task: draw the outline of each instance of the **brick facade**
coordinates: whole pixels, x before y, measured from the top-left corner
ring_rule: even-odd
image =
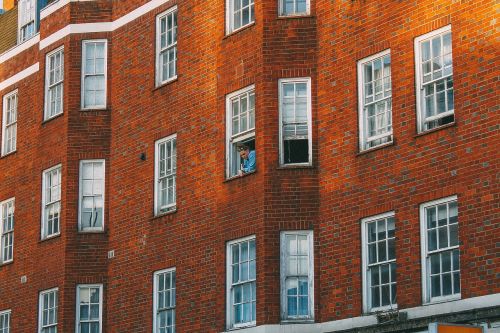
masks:
[[[458,197],[462,301],[489,295],[498,299],[500,292],[500,268],[498,116],[498,29],[494,0],[460,1],[310,0],[311,14],[304,17],[278,18],[278,1],[255,0],[255,24],[225,35],[225,0],[197,1],[100,1],[70,2],[40,21],[40,42],[12,56],[0,59],[0,97],[18,88],[18,151],[0,158],[0,201],[16,197],[14,261],[0,266],[0,310],[11,309],[11,332],[36,332],[39,291],[59,287],[58,331],[74,332],[77,284],[103,284],[103,332],[152,332],[154,271],[175,267],[177,276],[176,332],[222,332],[226,330],[226,242],[255,234],[257,247],[257,326],[280,324],[280,230],[314,230],[314,322],[333,325],[294,327],[294,332],[330,332],[339,320],[338,330],[377,332],[421,332],[433,321],[500,323],[500,304],[489,304],[448,314],[397,321],[388,325],[341,326],[341,320],[363,317],[362,298],[361,219],[394,210],[396,227],[397,297],[399,312],[422,306],[421,252],[419,208],[424,203],[453,195]],[[451,24],[455,99],[455,123],[423,134],[417,134],[414,38]],[[357,61],[387,49],[391,49],[393,144],[359,153]],[[312,167],[293,168],[279,167],[279,114],[278,79],[311,77],[312,131]],[[255,84],[255,138],[257,171],[228,181],[225,174],[226,94]],[[95,233],[78,232],[79,160],[105,159],[106,167],[104,232]],[[80,111],[82,40],[108,39],[106,110]],[[177,210],[160,217],[154,215],[155,141],[177,133]],[[155,87],[155,52],[156,16],[175,5],[178,9],[177,80]],[[60,163],[62,167],[61,236],[40,240],[42,171]],[[43,122],[45,55],[64,44],[64,114]],[[94,32],[74,32],[48,44],[65,26],[95,22]],[[10,85],[3,83],[38,62],[37,72]],[[125,25],[116,24],[139,9],[142,14]],[[113,22],[116,28],[103,28],[102,22]],[[279,332],[293,332],[284,323]],[[116,257],[106,258],[111,249]]]

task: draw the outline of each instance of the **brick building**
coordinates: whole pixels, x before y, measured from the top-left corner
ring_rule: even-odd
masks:
[[[242,333],[433,332],[429,325],[438,322],[481,325],[486,333],[500,333],[499,127],[498,100],[499,27],[495,0],[209,0],[85,0],[17,0],[0,18],[1,155],[0,160],[0,333],[49,332],[221,332],[237,329]]]

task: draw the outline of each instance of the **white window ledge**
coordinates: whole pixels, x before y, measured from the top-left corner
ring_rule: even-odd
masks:
[[[309,324],[273,325],[264,325],[250,328],[240,329],[237,333],[322,333],[342,331],[348,329],[359,328],[378,324],[376,315],[368,315],[321,323]],[[401,312],[406,312],[409,320],[454,313],[490,307],[500,306],[500,293],[453,301],[445,303],[433,304],[398,310]]]

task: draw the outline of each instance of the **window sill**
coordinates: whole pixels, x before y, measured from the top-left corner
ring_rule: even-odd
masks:
[[[420,137],[442,130],[453,127],[457,127],[456,122],[453,122],[448,124],[423,132],[415,134],[414,137],[416,138]]]
[[[52,240],[57,239],[61,237],[61,233],[56,233],[58,234],[51,235],[39,240],[39,243],[51,241]]]
[[[43,120],[41,124],[43,125],[41,126],[43,126],[48,123],[54,120],[63,116],[64,114],[64,112],[61,112],[61,113],[54,116],[50,118],[46,119]]]
[[[315,169],[317,168],[313,165],[307,164],[292,164],[288,165],[281,165],[276,168],[278,170],[285,170],[302,169]]]
[[[395,141],[393,139],[393,141],[386,143],[361,151],[356,154],[356,156],[361,156],[369,153],[395,145]]]
[[[223,38],[223,40],[235,35],[242,31],[244,31],[256,25],[256,23],[254,20],[253,22],[241,27],[226,34]]]
[[[443,297],[437,298],[428,302],[421,304],[424,306],[438,304],[450,302],[455,301],[457,301],[461,299],[461,293],[459,294]]]
[[[160,219],[164,217],[174,215],[176,212],[177,214],[177,206],[173,206],[171,210],[169,210],[169,211],[154,215],[150,220],[155,220]]]
[[[0,269],[3,267],[5,267],[13,264],[14,262],[15,261],[11,260],[6,262],[1,262],[0,265]]]
[[[78,234],[80,235],[95,234],[106,234],[106,231],[104,230],[78,230]]]
[[[102,111],[106,112],[110,111],[110,109],[106,107],[95,107],[93,108],[80,108],[79,112],[98,112],[96,111],[102,112]]]
[[[386,313],[388,312],[397,310],[398,308],[397,303],[396,305],[373,308],[364,313],[366,315],[374,315]]]
[[[279,20],[295,19],[308,18],[310,18],[312,19],[316,17],[314,16],[309,13],[302,13],[298,14],[282,15],[280,15],[276,18]]]
[[[246,173],[241,174],[243,175],[238,175],[228,178],[227,178],[222,182],[225,183],[230,182],[234,180],[239,179],[255,174],[258,171],[256,170]]]
[[[176,76],[166,81],[165,81],[158,85],[152,90],[153,92],[165,87],[178,81],[178,75],[176,75]]]
[[[257,326],[255,321],[247,324],[243,324],[239,326],[229,328],[225,331],[228,332],[237,331],[237,330],[249,328]]]
[[[295,324],[309,324],[314,323],[314,319],[289,319],[285,320],[281,320],[280,324],[282,325]]]
[[[17,148],[16,150],[10,152],[2,155],[1,154],[0,159],[2,159],[15,154],[17,152]]]

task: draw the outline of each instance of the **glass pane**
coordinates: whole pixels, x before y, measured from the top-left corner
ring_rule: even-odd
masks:
[[[438,229],[439,248],[444,248],[448,247],[448,231],[446,226]]]
[[[390,282],[389,275],[389,265],[382,265],[381,268],[381,283],[384,284],[388,283]]]
[[[459,250],[457,249],[453,251],[453,270],[459,270],[460,268]]]
[[[431,268],[431,274],[439,274],[440,272],[440,256],[439,254],[435,254],[430,256]]]
[[[386,285],[382,286],[382,300],[381,305],[384,306],[389,305],[390,303],[390,285]]]
[[[437,249],[437,234],[435,229],[428,231],[428,251],[432,251]]]
[[[380,305],[380,292],[379,287],[375,287],[371,289],[372,293],[372,296],[371,294],[372,302],[372,307],[379,307]]]
[[[378,262],[387,260],[386,253],[386,242],[384,241],[378,243]]]
[[[451,269],[451,252],[447,251],[441,253],[442,268],[442,272],[449,272]]]
[[[372,242],[376,241],[376,224],[374,223],[369,223],[368,226],[368,242]]]
[[[374,286],[378,285],[380,284],[379,277],[379,267],[377,266],[370,269],[371,277],[371,285]]]
[[[452,287],[451,283],[452,275],[449,273],[442,275],[443,281],[443,296],[452,294]]]
[[[255,251],[256,253],[255,245],[255,241],[253,240],[249,242],[249,258],[250,260],[254,260],[256,257]]]
[[[431,277],[431,295],[432,297],[436,297],[441,295],[440,286],[440,275],[436,275]]]
[[[460,276],[459,272],[457,272],[453,274],[454,293],[460,293],[461,289],[460,280]]]

